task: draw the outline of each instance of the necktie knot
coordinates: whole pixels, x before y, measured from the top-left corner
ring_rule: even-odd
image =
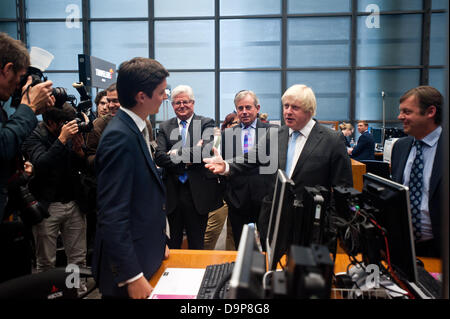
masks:
[[[182,124],[183,128],[186,128],[187,122],[186,120],[181,120],[180,123]]]
[[[299,132],[301,131],[293,131],[291,135],[291,138],[294,140],[296,140],[301,133]]]

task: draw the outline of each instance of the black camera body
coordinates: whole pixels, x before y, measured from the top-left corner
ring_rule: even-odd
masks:
[[[32,82],[29,87],[32,87],[47,80],[47,77],[44,76],[41,70],[35,67],[29,66],[25,75],[21,79],[18,89],[13,93],[11,103],[11,107],[19,107],[22,97],[22,90],[26,83],[29,75],[32,77]],[[55,98],[55,107],[61,107],[67,101],[74,101],[75,97],[68,95],[66,89],[61,87],[54,87],[52,90],[52,94]]]

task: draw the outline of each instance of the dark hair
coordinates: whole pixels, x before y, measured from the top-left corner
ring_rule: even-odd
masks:
[[[156,60],[148,58],[137,57],[124,62],[120,65],[118,72],[117,85],[117,90],[118,96],[121,106],[129,109],[136,105],[135,97],[138,92],[144,92],[147,96],[151,98],[156,87],[163,82],[165,78],[169,76],[169,72]]]
[[[221,130],[223,131],[224,130],[237,118],[237,114],[235,113],[230,113],[225,117],[224,121],[221,126]]]
[[[106,88],[105,93],[106,95],[106,92],[112,92],[117,90],[117,86],[115,81],[114,83],[113,83]]]
[[[97,106],[99,105],[100,101],[103,97],[107,95],[107,90],[102,90],[104,91],[100,91],[96,96],[94,101]]]
[[[42,114],[43,121],[48,125],[50,120],[57,124],[66,122],[74,120],[76,117],[76,111],[74,107],[67,103],[64,103],[62,107],[60,108],[53,107],[48,109],[47,111]]]
[[[415,96],[418,100],[420,109],[423,116],[427,109],[432,105],[436,107],[436,114],[434,120],[436,124],[440,125],[442,121],[442,111],[443,97],[439,91],[433,87],[429,86],[419,86],[409,90],[400,98],[400,103],[402,103],[411,96]]]
[[[20,71],[28,68],[30,64],[30,56],[24,44],[20,41],[12,38],[4,32],[0,32],[0,68],[2,68],[9,62],[13,63],[13,71],[16,73]]]

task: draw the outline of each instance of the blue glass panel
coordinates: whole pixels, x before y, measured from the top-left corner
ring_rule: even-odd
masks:
[[[10,36],[15,39],[18,39],[17,30],[17,26],[16,22],[0,22],[0,32],[4,32],[8,34]]]
[[[197,114],[215,119],[215,109],[214,94],[215,90],[214,79],[214,72],[171,72],[169,77],[167,78],[167,82],[170,86],[172,90],[179,85],[188,85],[192,87],[195,98],[194,112]],[[156,116],[156,121],[161,121],[169,119],[175,116],[171,103],[166,100],[160,108],[159,112]]]
[[[447,49],[448,26],[445,13],[436,13],[432,15],[431,21],[430,42],[430,65],[446,65]]]
[[[208,0],[154,0],[154,7],[155,17],[178,17],[201,16],[214,16],[214,1]]]
[[[429,85],[436,88],[436,89],[440,91],[442,95],[445,95],[446,87],[448,88],[448,77],[445,69],[430,69],[429,72]]]
[[[279,14],[281,11],[281,1],[277,0],[220,0],[220,15],[224,16],[239,15],[251,15],[274,14]]]
[[[82,28],[67,28],[64,22],[31,22],[27,24],[27,31],[28,47],[36,46],[46,50],[55,56],[48,69],[49,70],[78,70],[78,54],[83,53],[82,36]]]
[[[289,67],[340,66],[348,66],[350,62],[350,18],[344,17],[329,17],[327,18],[294,18],[288,20],[288,44],[287,63]]]
[[[309,71],[305,72],[287,72],[287,86],[289,87],[295,84],[304,84],[310,87],[315,94],[317,102],[316,118],[319,120],[340,121],[349,120],[350,94],[350,75],[348,71]]]
[[[108,18],[131,17],[148,17],[148,0],[135,0],[131,1],[115,0],[90,0],[90,12],[91,18]]]
[[[432,9],[435,10],[443,9],[448,10],[449,5],[449,1],[447,0],[432,0]]]
[[[0,3],[0,18],[16,18],[16,1],[14,0],[2,0]]]
[[[358,11],[362,12],[371,11],[370,9],[366,10],[367,6],[374,5],[378,6],[380,11],[406,10],[423,10],[423,0],[358,0]]]
[[[220,37],[221,41],[220,52],[220,64],[221,68],[240,68],[263,67],[280,67],[281,63],[281,19],[249,19],[247,20],[224,20],[220,21]]]
[[[193,21],[157,21],[155,24],[155,58],[159,61],[167,68],[172,69],[209,68],[214,68],[214,20],[195,20]]]
[[[356,96],[356,120],[382,120],[383,107],[381,91],[385,91],[385,108],[386,120],[396,120],[398,115],[399,98],[408,90],[419,85],[420,81],[420,71],[417,69],[405,69],[401,70],[363,70],[357,71]]]
[[[117,68],[123,62],[134,57],[148,57],[148,23],[146,22],[135,21],[131,22],[119,22],[91,22],[91,55],[116,64]]]
[[[38,0],[40,1],[32,0],[26,0],[25,9],[26,7],[26,18],[65,18],[70,21],[73,21],[73,19],[82,19],[82,9],[81,0]],[[97,0],[92,2],[98,2]]]
[[[260,102],[261,108],[260,113],[268,113],[268,120],[281,120],[281,72],[263,71],[258,71],[256,72],[222,72],[220,76],[220,118],[222,122],[227,115],[235,110],[234,99],[236,93],[244,89],[254,91]]]
[[[420,65],[421,49],[421,43],[422,15],[416,14],[409,14],[407,15],[380,15],[380,21],[379,28],[368,28],[366,22],[367,16],[362,16],[358,17],[357,66],[379,66],[402,65]]]
[[[304,0],[300,1],[296,0],[288,0],[288,14],[313,13],[338,12],[351,12],[351,0],[323,0],[319,1],[315,0]]]

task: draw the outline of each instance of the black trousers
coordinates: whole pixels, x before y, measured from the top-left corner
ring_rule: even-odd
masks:
[[[183,230],[186,229],[188,244],[189,249],[204,249],[204,237],[206,229],[208,217],[208,214],[200,215],[197,211],[194,205],[188,180],[185,184],[179,183],[179,196],[177,208],[167,216],[170,228],[170,239],[168,245],[170,249],[180,249],[183,241]]]
[[[236,251],[238,249],[240,238],[242,233],[242,229],[244,225],[249,223],[253,223],[257,224],[259,214],[261,206],[261,202],[258,202],[249,200],[248,204],[242,208],[235,208],[232,204],[228,203],[229,210],[228,211],[228,217],[230,221],[232,227],[233,237],[235,244]]]

